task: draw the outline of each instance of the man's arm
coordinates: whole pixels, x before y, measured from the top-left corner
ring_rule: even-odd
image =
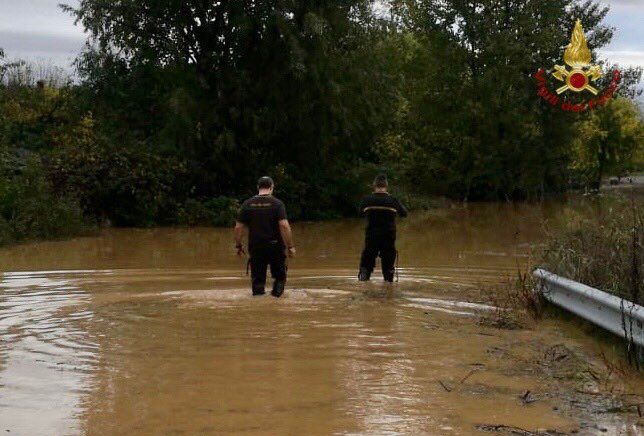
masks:
[[[396,199],[396,204],[397,204],[396,208],[399,216],[402,218],[407,217],[408,213],[407,209],[401,204],[399,200]]]
[[[246,228],[246,225],[238,221],[237,220],[234,230],[234,237],[237,249],[237,253],[240,257],[245,254],[243,247],[243,239]]]
[[[289,222],[286,218],[279,221],[279,228],[282,239],[288,250],[288,254],[291,258],[295,254],[295,250],[292,233],[291,227]]]
[[[359,216],[361,216],[361,217],[366,215],[365,210],[365,209],[367,205],[366,198],[363,198],[360,203],[358,207],[359,207]]]

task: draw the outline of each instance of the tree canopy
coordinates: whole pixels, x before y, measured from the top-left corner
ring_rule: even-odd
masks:
[[[90,219],[128,225],[221,223],[229,219],[237,201],[250,194],[259,175],[272,174],[293,218],[312,219],[354,215],[356,199],[367,190],[376,172],[388,172],[396,190],[415,205],[427,204],[427,197],[444,196],[458,200],[536,199],[568,188],[570,179],[580,172],[590,173],[592,149],[619,148],[619,164],[608,159],[596,175],[624,168],[634,169],[643,144],[631,126],[641,121],[641,114],[620,99],[592,114],[563,113],[537,98],[533,73],[560,63],[575,20],[582,19],[590,48],[595,52],[609,43],[615,30],[602,23],[609,10],[593,0],[391,0],[387,2],[364,0],[166,0],[81,0],[76,7],[64,7],[88,33],[88,43],[76,62],[79,83],[52,78],[37,86],[28,65],[0,63],[0,141],[7,162],[24,162],[35,155],[51,195],[72,199]],[[621,99],[636,97],[641,70],[622,71]],[[606,87],[612,66],[604,65],[604,76],[596,86]],[[19,174],[24,165],[7,173]],[[611,132],[608,145],[603,132]]]

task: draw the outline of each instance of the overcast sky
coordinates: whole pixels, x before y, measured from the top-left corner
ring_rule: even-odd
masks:
[[[75,4],[78,0],[0,0],[0,47],[4,48],[7,56],[12,59],[17,58],[24,58],[52,63],[69,68],[71,62],[82,47],[84,42],[83,32],[73,24],[73,19],[61,11],[58,6],[60,2]],[[612,44],[599,54],[608,60],[625,65],[637,65],[644,66],[644,0],[601,0],[612,7],[606,21],[607,23],[617,28]]]

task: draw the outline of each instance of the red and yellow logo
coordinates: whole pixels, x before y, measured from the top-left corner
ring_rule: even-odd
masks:
[[[616,70],[612,72],[611,83],[598,98],[585,99],[583,93],[587,92],[595,96],[599,95],[599,90],[593,84],[602,77],[601,67],[597,65],[592,65],[592,54],[588,47],[581,22],[577,19],[572,35],[570,44],[566,48],[564,54],[564,62],[570,69],[565,66],[555,65],[551,75],[558,81],[563,83],[554,92],[550,90],[545,69],[540,69],[535,76],[539,96],[552,105],[565,111],[582,112],[604,105],[612,97],[618,86],[621,77],[620,72]],[[559,97],[569,91],[582,95],[582,101],[575,101]]]

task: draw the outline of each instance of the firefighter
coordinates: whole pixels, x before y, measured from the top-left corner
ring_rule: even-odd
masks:
[[[395,263],[397,255],[396,244],[396,216],[407,217],[407,210],[397,199],[388,193],[388,181],[386,175],[378,175],[375,179],[373,185],[373,193],[365,197],[360,204],[360,214],[367,217],[367,223],[365,235],[365,245],[362,253],[358,278],[362,281],[369,281],[375,266],[376,257],[380,256],[383,277],[386,282],[393,282],[395,274]]]
[[[248,247],[251,276],[252,292],[254,296],[265,295],[267,268],[270,265],[271,275],[274,280],[271,294],[275,297],[281,297],[284,291],[287,275],[286,257],[294,257],[296,250],[293,243],[293,238],[284,203],[272,195],[274,188],[274,181],[269,177],[261,177],[257,183],[258,195],[247,200],[242,204],[234,231],[237,253],[240,257],[245,255],[242,241],[244,233],[248,231]]]

